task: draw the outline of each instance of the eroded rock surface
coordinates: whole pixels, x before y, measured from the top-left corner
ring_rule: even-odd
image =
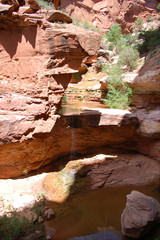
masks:
[[[31,170],[37,169],[61,157],[66,156],[70,161],[70,157],[73,153],[73,158],[81,154],[96,153],[102,151],[106,146],[112,148],[119,149],[132,150],[136,152],[148,153],[154,160],[159,160],[159,151],[156,147],[159,142],[159,115],[159,111],[155,114],[150,114],[155,125],[152,130],[147,127],[146,124],[148,113],[138,113],[131,114],[129,111],[110,109],[103,110],[99,109],[94,109],[92,111],[88,110],[85,114],[75,115],[61,116],[56,122],[53,129],[44,134],[40,131],[34,134],[34,138],[26,140],[21,142],[14,137],[16,143],[4,144],[0,146],[0,151],[1,157],[0,161],[1,167],[1,178],[4,178],[16,176],[26,173]],[[51,127],[53,126],[48,124],[43,126]],[[154,153],[152,154],[152,148],[154,148]],[[15,132],[13,127],[13,137]],[[6,137],[4,133],[4,140]],[[153,141],[150,141],[151,137]]]
[[[80,191],[84,191],[93,190],[102,187],[120,186],[133,185],[143,185],[159,180],[160,176],[160,165],[152,159],[139,154],[120,154],[110,155],[100,154],[93,157],[90,157],[69,162],[65,167],[65,168],[58,172],[50,173],[45,177],[44,182],[44,187],[46,194],[47,198],[51,201],[60,202],[64,201],[70,194],[76,193]]]
[[[158,4],[158,1],[154,0],[150,1],[151,0],[136,0],[138,1],[130,0],[132,1],[124,0],[125,1],[112,0],[108,1],[104,0],[100,1],[90,0],[91,1],[85,0],[80,1],[78,0],[62,0],[61,3],[61,7],[62,9],[66,9],[67,12],[72,15],[72,16],[84,21],[87,20],[93,23],[94,26],[104,31],[108,30],[112,25],[117,23],[121,24],[122,28],[125,32],[130,32],[134,23],[137,18],[137,17],[141,17],[145,19],[146,19],[148,14],[152,14],[152,16],[153,16],[157,15],[157,11],[156,8]]]
[[[76,27],[69,27],[66,24],[65,28],[59,24],[57,28],[53,23],[48,22],[47,19],[55,11],[49,10],[42,11],[35,14],[27,13],[25,11],[26,6],[19,6],[19,13],[13,13],[7,5],[1,4],[6,7],[1,8],[0,23],[0,106],[0,151],[5,149],[3,143],[10,149],[7,155],[11,155],[12,149],[15,156],[19,157],[16,161],[19,166],[18,161],[24,159],[24,155],[16,151],[16,145],[12,148],[10,144],[36,138],[39,136],[43,137],[51,132],[59,116],[57,114],[61,101],[62,97],[67,86],[71,79],[72,73],[78,72],[78,69],[84,59],[85,62],[89,56],[96,56],[98,51],[101,37],[98,33],[87,32],[82,29],[78,32]],[[2,177],[3,178],[8,163],[13,166],[7,172],[12,172],[15,167],[15,163],[1,158],[0,162]],[[24,147],[27,155],[26,150],[29,148]],[[90,41],[95,44],[89,44]],[[33,147],[33,151],[37,148]],[[39,163],[39,159],[36,157]]]
[[[145,195],[137,191],[132,191],[131,194],[127,195],[127,200],[126,207],[123,212],[121,218],[122,231],[125,236],[133,238],[138,239],[146,235],[151,231],[153,227],[159,223],[160,219],[160,206],[159,202],[155,199],[151,197]]]
[[[124,81],[128,82],[128,83],[134,91],[132,102],[133,105],[140,108],[152,107],[156,107],[159,106],[160,100],[160,71],[160,53],[159,48],[156,48],[155,50],[148,54],[143,65],[137,73],[130,73],[124,74],[123,79]]]

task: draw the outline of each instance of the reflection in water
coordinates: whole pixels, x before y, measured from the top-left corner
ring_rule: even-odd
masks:
[[[89,192],[81,193],[76,194],[71,196],[64,202],[60,204],[51,202],[47,204],[55,211],[56,217],[48,222],[48,226],[53,228],[57,231],[54,236],[54,240],[66,240],[70,238],[98,233],[99,232],[111,232],[115,233],[114,228],[117,232],[121,230],[120,219],[122,211],[125,207],[126,201],[126,195],[130,193],[134,189],[153,197],[160,201],[160,192],[157,185],[149,185],[151,186],[136,187],[134,186],[130,187],[108,188],[104,188]],[[148,240],[152,240],[156,238],[150,236]]]
[[[103,104],[99,103],[91,102],[72,102],[68,103],[62,104],[61,113],[61,115],[79,114],[84,112],[86,111],[85,108],[90,108],[88,109],[97,108],[107,108],[107,106]]]
[[[48,207],[53,209],[55,213],[55,218],[51,220],[46,222],[46,230],[48,235],[52,235],[54,240],[67,240],[73,238],[73,240],[97,240],[101,240],[126,239],[121,236],[121,227],[120,223],[121,215],[125,207],[126,203],[126,195],[130,193],[132,190],[136,190],[153,197],[160,201],[160,189],[158,183],[153,185],[145,186],[139,186],[104,188],[92,191],[73,194],[68,197],[68,199],[61,203],[51,202],[48,203]],[[93,108],[102,108],[106,107],[102,104],[82,103],[73,104],[69,104],[63,105],[62,110],[62,115],[73,114],[77,114],[81,113],[85,111],[84,107]],[[71,129],[71,152],[70,159],[75,158],[75,152],[73,151],[75,148],[75,128],[73,127]],[[160,230],[157,236],[147,236],[144,240],[151,240],[160,239]],[[81,236],[86,236],[91,235],[90,237],[80,238],[75,238]],[[76,123],[72,122],[73,125]],[[107,232],[105,234],[102,232]],[[68,183],[64,183],[65,185]],[[74,116],[73,119],[74,122]]]

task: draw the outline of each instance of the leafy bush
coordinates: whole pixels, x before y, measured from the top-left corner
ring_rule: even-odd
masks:
[[[129,107],[130,101],[129,97],[132,95],[132,90],[128,87],[126,85],[119,87],[116,88],[116,87],[110,84],[109,83],[108,92],[106,98],[104,101],[110,108],[123,109],[127,109]]]
[[[147,22],[153,22],[155,20],[154,17],[152,17],[149,13],[147,16]]]
[[[38,0],[37,1],[38,5],[42,8],[51,9],[55,9],[54,5],[53,5],[52,1]]]
[[[92,25],[91,23],[86,20],[84,21],[82,21],[76,18],[72,18],[73,22],[73,24],[84,28],[88,30],[100,32],[100,30]]]
[[[106,35],[107,40],[110,42],[111,42],[116,45],[118,41],[122,38],[121,30],[121,26],[118,24],[116,24],[112,26]]]
[[[127,44],[127,40],[125,38],[121,38],[117,43],[116,46],[118,55],[119,54],[120,54],[121,51],[123,51]]]
[[[129,71],[134,69],[137,65],[137,63],[139,56],[139,52],[135,49],[129,46],[125,46],[127,47],[124,47],[122,51],[119,54],[119,59],[122,65],[127,65]]]
[[[119,65],[117,65],[110,67],[108,70],[108,76],[109,74],[108,81],[108,91],[105,99],[103,99],[103,102],[109,106],[111,108],[121,108],[119,109],[125,108],[125,109],[129,107],[130,101],[130,97],[132,94],[132,89],[127,86],[127,84],[122,81],[122,71]]]
[[[131,33],[129,34],[124,34],[123,36],[126,40],[126,45],[134,47],[135,46],[135,42],[138,38],[138,35],[132,35]]]
[[[20,235],[21,235],[27,232],[31,224],[29,223],[28,219],[24,217],[20,219],[20,217],[17,212],[12,212],[10,217],[8,217],[5,215],[1,217],[0,218],[0,231],[1,239],[6,240],[14,240],[19,239]]]
[[[112,67],[108,67],[108,71],[107,72],[109,76],[108,79],[109,83],[115,86],[117,86],[121,84],[122,80],[122,71],[120,65],[113,65]]]
[[[139,32],[141,32],[143,29],[143,19],[142,18],[138,18],[135,23],[133,27],[133,30]]]
[[[143,53],[148,51],[153,50],[158,46],[160,45],[160,30],[158,29],[154,30],[144,31],[139,35],[139,39],[143,39],[143,42],[139,44],[138,49],[140,53]]]
[[[157,6],[157,10],[160,14],[160,2]]]

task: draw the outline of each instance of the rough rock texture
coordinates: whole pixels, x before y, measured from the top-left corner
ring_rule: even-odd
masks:
[[[143,65],[138,72],[139,73],[128,73],[123,75],[123,80],[127,82],[131,86],[134,91],[132,102],[133,105],[140,108],[145,107],[143,108],[150,107],[154,107],[159,106],[160,100],[160,52],[159,48],[155,49],[155,50],[148,54]]]
[[[132,191],[131,194],[127,195],[127,200],[126,207],[123,212],[121,218],[122,231],[125,236],[133,238],[138,239],[148,234],[151,229],[157,224],[159,223],[160,219],[160,206],[159,202],[155,199],[151,197],[145,195],[137,191]]]
[[[50,22],[61,22],[72,23],[72,18],[70,17],[66,14],[60,11],[56,11],[52,13],[47,20]]]
[[[23,13],[20,15],[16,13],[9,16],[3,12],[0,16],[0,103],[0,151],[6,147],[14,151],[14,158],[17,154],[18,159],[23,158],[25,163],[24,155],[19,155],[16,149],[16,144],[12,149],[11,145],[2,145],[34,138],[39,134],[41,136],[51,132],[58,116],[56,114],[60,105],[63,94],[71,78],[72,73],[77,72],[80,65],[83,59],[87,60],[88,56],[96,56],[99,47],[100,37],[98,33],[79,31],[73,27],[71,31],[64,27],[56,28],[53,23],[49,23],[45,18],[49,14],[27,14]],[[8,160],[4,161],[3,156],[0,161],[2,165],[1,173],[5,172],[5,166]],[[11,166],[10,173],[15,168],[14,163],[9,161]],[[25,153],[28,155],[27,151],[27,142]],[[89,43],[90,41],[94,42],[94,45]],[[35,148],[33,151],[37,151]]]
[[[72,116],[64,116],[60,117],[57,113],[65,90],[71,78],[71,74],[77,72],[82,61],[87,62],[90,57],[95,58],[98,51],[100,40],[100,35],[91,31],[86,32],[80,28],[75,27],[71,24],[66,24],[66,28],[60,25],[56,25],[47,21],[48,17],[53,13],[49,10],[48,12],[40,11],[35,14],[28,14],[24,13],[24,7],[19,7],[19,13],[10,13],[3,12],[0,16],[0,107],[0,178],[16,177],[27,173],[32,170],[37,169],[61,157],[70,156],[70,151],[74,158],[80,154],[84,154],[94,152],[100,152],[100,148],[106,146],[131,150],[141,153],[146,154],[156,160],[160,160],[159,145],[159,109],[155,112],[139,112],[132,114],[128,111],[118,110],[106,110],[102,111],[98,109],[89,110],[84,114]],[[152,125],[150,128],[150,121]]]
[[[149,158],[139,154],[120,154],[110,155],[100,154],[93,157],[90,157],[69,162],[61,171],[57,172],[50,173],[45,177],[44,182],[44,186],[46,195],[49,200],[57,202],[61,202],[65,200],[70,194],[76,193],[81,191],[85,191],[92,190],[103,187],[134,185],[144,185],[151,182],[156,181],[160,178],[160,165],[156,162]]]
[[[159,117],[159,112],[151,114],[154,125],[152,130],[147,129],[145,124],[147,113],[142,112],[132,114],[128,111],[111,109],[105,110],[98,109],[94,110],[90,110],[84,114],[63,116],[57,119],[53,129],[51,124],[43,125],[52,128],[48,133],[44,134],[42,130],[39,125],[39,131],[34,132],[33,138],[21,142],[16,137],[14,127],[13,129],[8,127],[10,135],[6,135],[2,129],[1,135],[2,143],[9,142],[10,140],[10,144],[4,144],[0,146],[0,156],[1,154],[0,162],[1,178],[6,178],[21,175],[31,170],[36,169],[53,161],[60,157],[67,156],[69,161],[71,154],[75,157],[80,154],[86,154],[96,152],[100,152],[102,147],[108,146],[114,148],[119,148],[137,151],[141,152],[145,152],[144,148],[149,150],[148,145],[149,144],[151,154],[152,152],[151,142],[154,145],[155,153],[154,159],[159,160],[159,151],[153,143],[159,144],[159,129],[158,125]],[[10,123],[14,123],[12,117]],[[19,133],[21,137],[25,136],[23,134]],[[11,143],[10,137],[14,143]],[[5,126],[5,120],[4,123],[3,129]],[[50,123],[46,121],[43,123]]]
[[[93,23],[94,26],[104,31],[108,30],[113,24],[117,23],[121,24],[123,31],[128,32],[130,32],[135,21],[138,17],[146,18],[148,14],[152,14],[152,16],[157,15],[157,11],[156,8],[158,4],[158,1],[154,0],[150,1],[151,0],[129,0],[131,1],[125,0],[120,0],[122,1],[114,0],[107,1],[105,0],[97,0],[99,1],[91,0],[61,0],[61,9],[65,9],[71,16],[75,17],[84,21],[87,20]]]

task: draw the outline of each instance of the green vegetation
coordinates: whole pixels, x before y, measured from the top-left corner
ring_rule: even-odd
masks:
[[[125,67],[128,71],[134,70],[133,69],[138,65],[139,53],[137,49],[137,45],[134,43],[137,41],[138,37],[137,35],[127,34],[129,35],[122,35],[121,32],[121,28],[119,24],[116,24],[110,28],[110,31],[104,36],[103,36],[107,41],[106,45],[109,49],[111,43],[116,54],[119,55],[118,64],[116,65],[111,66],[108,64],[102,64],[101,72],[106,72],[108,75],[107,81],[108,85],[108,91],[104,100],[102,101],[106,104],[111,108],[125,108],[125,109],[129,107],[130,101],[132,94],[132,90],[122,79],[122,73],[125,72],[121,70]],[[136,30],[138,27],[137,26],[141,26],[141,20],[138,20],[137,23]]]
[[[73,22],[73,24],[84,28],[87,30],[96,31],[96,32],[100,32],[100,30],[92,25],[89,21],[85,20],[86,21],[82,21],[76,18],[72,18]]]
[[[160,2],[157,6],[157,10],[160,14]]]
[[[154,17],[152,17],[149,13],[147,16],[147,22],[153,22],[155,20]]]
[[[144,23],[142,18],[138,18],[135,23],[133,27],[133,31],[136,32],[141,32],[143,29],[143,25]]]
[[[5,215],[2,217],[0,217],[0,235],[2,240],[15,240],[19,239],[21,235],[23,235],[28,232],[28,229],[32,228],[31,224],[28,219],[24,217],[22,218],[20,218],[20,215],[16,212],[11,212],[9,217],[6,215]]]
[[[103,102],[109,106],[111,108],[116,108],[125,109],[129,107],[130,102],[130,98],[132,94],[132,89],[128,87],[128,85],[124,82],[122,80],[122,73],[121,66],[119,65],[115,65],[113,66],[108,68],[108,76],[109,76],[107,80],[108,80],[108,91],[105,99],[103,99]]]
[[[120,25],[118,24],[113,25],[110,29],[110,31],[105,35],[107,36],[105,36],[107,40],[115,45],[116,45],[118,41],[122,38],[121,29]]]
[[[139,39],[140,39],[144,40],[140,43],[139,42],[138,49],[141,54],[142,53],[147,52],[153,50],[158,46],[160,45],[160,32],[159,27],[158,29],[152,30],[144,31],[139,34]]]
[[[2,216],[0,216],[0,239],[3,240],[12,240],[23,239],[29,235],[33,233],[35,234],[36,229],[37,230],[41,232],[41,236],[39,239],[43,240],[47,238],[45,238],[45,233],[44,224],[37,221],[35,221],[34,215],[37,214],[37,217],[42,216],[40,217],[44,217],[45,203],[45,197],[43,193],[37,196],[37,201],[34,207],[32,212],[31,209],[29,213],[28,214],[28,218],[30,213],[30,217],[29,219],[26,217],[22,215],[27,212],[18,212],[14,210],[13,206],[9,205],[5,207],[4,199],[1,196],[1,204],[5,210],[5,214]]]
[[[63,102],[67,102],[68,101],[67,96],[68,95],[64,94],[62,100]]]
[[[37,0],[38,5],[42,8],[49,9],[55,9],[55,8],[51,0],[47,1],[43,0]]]
[[[143,22],[142,18],[138,18],[135,23],[133,28],[134,34],[127,34],[121,35],[121,28],[119,24],[112,26],[107,34],[102,37],[102,44],[104,47],[104,49],[113,50],[112,54],[119,56],[117,65],[110,66],[110,63],[101,63],[101,71],[107,73],[108,75],[107,81],[108,85],[108,91],[106,96],[103,102],[112,108],[127,108],[129,107],[132,91],[127,84],[123,82],[122,77],[122,73],[125,71],[131,71],[135,69],[138,65],[139,54],[146,53],[153,50],[158,46],[160,46],[160,32],[159,28],[156,29],[144,30],[143,26]],[[151,15],[148,14],[147,21],[150,22],[154,20]],[[158,8],[160,12],[160,3]]]
[[[119,57],[119,61],[120,61],[122,65],[126,65],[129,71],[130,71],[136,67],[138,63],[137,62],[139,58],[139,54],[137,50],[129,46],[127,46],[120,52]]]

